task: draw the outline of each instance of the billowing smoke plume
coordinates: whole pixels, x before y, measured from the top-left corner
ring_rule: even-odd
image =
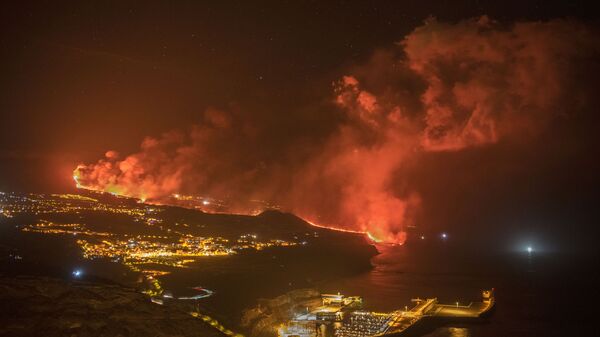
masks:
[[[426,82],[427,87],[422,96],[425,125],[422,141],[425,150],[459,150],[466,147],[496,143],[501,137],[533,132],[558,115],[565,87],[573,74],[568,71],[577,57],[590,51],[592,39],[583,27],[561,21],[545,23],[518,23],[509,30],[498,30],[496,25],[485,16],[478,20],[449,25],[430,20],[423,26],[418,28],[402,42],[406,56],[406,65]]]
[[[148,199],[161,200],[175,193],[187,192],[243,200],[258,198],[270,200],[316,223],[369,233],[380,240],[403,243],[407,226],[415,225],[427,200],[421,200],[418,185],[410,180],[411,172],[418,171],[421,158],[428,153],[442,152],[457,153],[467,149],[491,147],[500,142],[528,142],[555,120],[577,108],[572,104],[584,101],[569,89],[577,81],[574,77],[578,61],[596,52],[594,38],[584,25],[566,21],[519,23],[506,27],[484,17],[455,24],[442,23],[430,18],[391,49],[376,51],[368,63],[349,70],[347,75],[334,82],[331,114],[343,113],[328,136],[303,143],[295,158],[264,156],[264,144],[256,140],[268,136],[269,130],[241,121],[233,114],[212,110],[206,111],[203,123],[187,133],[168,133],[159,138],[145,138],[139,152],[120,159],[112,150],[96,164],[79,166],[75,173],[78,183],[84,187]],[[291,152],[299,147],[297,139],[277,139],[279,143],[288,144]],[[312,125],[299,125],[309,130]]]
[[[244,191],[244,187],[258,182],[255,178],[261,164],[254,163],[253,159],[239,151],[240,144],[252,142],[254,132],[252,125],[236,120],[234,114],[211,109],[204,112],[202,124],[193,126],[188,132],[170,131],[156,138],[148,137],[142,141],[140,151],[122,158],[114,151],[106,152],[105,157],[94,164],[78,166],[74,173],[74,178],[80,187],[134,197],[146,200],[161,201],[174,194],[185,192],[189,193],[201,191],[205,195],[224,197],[235,196],[237,192]],[[235,192],[229,189],[235,187]]]
[[[418,148],[418,127],[414,120],[407,117],[400,106],[385,106],[372,94],[362,89],[358,80],[351,76],[346,76],[335,85],[335,101],[347,114],[347,119],[330,138],[326,144],[308,160],[307,165],[297,172],[292,191],[295,208],[302,214],[319,223],[327,223],[358,231],[369,232],[372,237],[392,242],[403,242],[405,238],[404,226],[412,223],[420,201],[417,193],[408,189],[400,173],[404,165],[409,164]]]

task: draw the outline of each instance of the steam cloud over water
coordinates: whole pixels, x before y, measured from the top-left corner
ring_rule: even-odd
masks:
[[[74,173],[78,183],[83,187],[161,202],[176,193],[188,193],[230,199],[237,211],[244,210],[244,202],[253,199],[270,200],[315,223],[364,232],[384,241],[402,243],[406,240],[406,226],[417,225],[421,213],[427,209],[427,200],[422,197],[419,184],[411,180],[428,154],[443,153],[453,156],[470,149],[487,150],[503,142],[516,147],[530,142],[551,125],[575,112],[587,103],[584,92],[575,91],[578,60],[596,53],[593,35],[584,25],[571,21],[523,22],[507,26],[483,17],[452,24],[430,19],[389,49],[376,51],[367,63],[347,70],[347,75],[334,81],[331,114],[344,114],[336,121],[327,137],[301,142],[296,139],[276,139],[277,143],[288,147],[287,155],[267,156],[268,150],[260,139],[268,138],[269,130],[238,113],[209,109],[204,113],[202,122],[185,132],[172,132],[144,139],[139,152],[122,157],[112,150],[96,163],[79,166]],[[299,125],[309,130],[312,125]]]

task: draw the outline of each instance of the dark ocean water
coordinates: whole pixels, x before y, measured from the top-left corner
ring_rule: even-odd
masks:
[[[440,302],[467,304],[471,301],[481,301],[481,289],[495,288],[497,304],[492,316],[487,320],[477,323],[449,323],[445,325],[433,325],[421,335],[430,337],[452,336],[600,336],[597,320],[600,279],[596,257],[555,253],[523,252],[486,253],[480,249],[463,248],[446,244],[423,244],[395,247],[379,247],[381,254],[372,259],[373,270],[353,277],[322,284],[322,291],[361,295],[367,308],[379,311],[389,311],[411,305],[411,298],[437,297]]]

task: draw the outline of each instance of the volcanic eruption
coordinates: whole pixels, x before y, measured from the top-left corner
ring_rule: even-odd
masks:
[[[420,185],[411,178],[418,174],[424,158],[436,153],[446,153],[449,157],[471,149],[484,151],[501,143],[516,147],[530,142],[552,124],[576,110],[583,97],[571,94],[576,86],[577,60],[590,55],[594,49],[594,37],[584,25],[572,21],[520,22],[509,25],[500,24],[484,16],[456,23],[444,23],[431,18],[392,47],[375,51],[368,62],[344,70],[345,75],[333,81],[333,92],[324,104],[335,118],[323,118],[327,122],[335,121],[327,135],[313,139],[309,137],[270,140],[287,149],[286,155],[269,156],[269,143],[259,141],[269,138],[270,130],[249,118],[225,109],[209,109],[203,113],[200,123],[184,131],[172,131],[159,136],[144,139],[138,152],[122,157],[110,150],[96,163],[79,165],[73,174],[78,187],[114,193],[156,202],[168,202],[169,197],[177,193],[199,194],[230,200],[237,210],[244,210],[246,200],[260,199],[272,201],[316,224],[368,233],[374,240],[397,243],[405,242],[407,226],[419,225],[420,214],[427,208],[427,200],[422,197]],[[313,125],[305,124],[297,126],[309,132]]]

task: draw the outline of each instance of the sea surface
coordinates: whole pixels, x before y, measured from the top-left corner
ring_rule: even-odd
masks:
[[[467,304],[472,301],[481,301],[481,290],[494,288],[497,304],[491,317],[481,322],[433,325],[421,335],[430,337],[455,336],[600,336],[600,329],[597,322],[600,279],[596,257],[562,253],[516,251],[491,253],[481,249],[465,248],[449,243],[435,243],[400,246],[378,246],[380,254],[372,259],[373,269],[359,275],[321,284],[321,291],[363,296],[366,309],[377,311],[389,311],[412,306],[411,299],[437,297],[441,303],[454,303]]]

